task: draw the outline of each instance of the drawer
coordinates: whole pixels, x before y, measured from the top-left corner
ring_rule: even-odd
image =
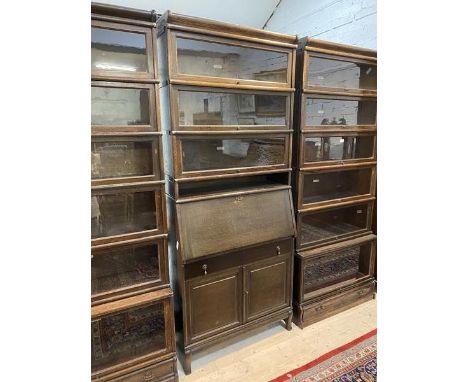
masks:
[[[154,78],[155,73],[154,66],[154,61],[155,53],[153,48],[151,28],[148,28],[117,23],[92,20],[91,33],[91,70],[93,78],[107,79],[130,79],[134,80]]]
[[[171,91],[172,113],[172,125],[174,130],[189,131],[207,130],[211,131],[222,130],[233,130],[237,131],[248,130],[271,130],[292,129],[290,124],[291,106],[291,95],[287,93],[275,93],[264,91],[240,90],[230,89],[222,90],[215,88],[180,86],[173,86]]]
[[[215,272],[219,272],[227,269],[249,264],[254,262],[284,255],[291,255],[292,251],[293,239],[287,239],[285,240],[281,240],[259,246],[255,246],[235,251],[193,262],[185,265],[185,276],[187,280],[195,277],[204,276],[205,270],[208,275]]]
[[[172,380],[169,378],[174,378],[175,371],[174,368],[174,361],[175,360],[171,359],[164,362],[141,369],[114,379],[110,379],[109,382],[163,382],[161,381]]]
[[[308,324],[316,322],[335,314],[336,314],[373,298],[375,290],[374,281],[369,279],[365,284],[355,287],[350,290],[343,291],[336,295],[322,299],[320,301],[309,304],[303,305],[303,312],[302,319],[303,323]]]
[[[327,208],[306,212],[300,212],[298,215],[298,226],[297,247],[302,249],[315,247],[332,242],[362,235],[369,231],[371,227],[371,222],[373,202],[369,202],[339,207]]]
[[[285,87],[292,88],[292,82],[291,72],[293,61],[293,50],[289,48],[255,43],[226,38],[169,30],[169,49],[170,73],[171,79],[178,79],[217,83],[226,83],[234,85],[243,84],[262,86]]]
[[[302,153],[300,163],[301,167],[308,168],[316,167],[348,164],[368,162],[376,160],[375,151],[375,145],[376,137],[375,133],[370,132],[366,133],[346,132],[341,133],[306,133],[302,134],[300,152]]]
[[[137,237],[156,235],[165,233],[165,215],[164,192],[163,185],[154,185],[140,186],[137,188],[131,185],[123,187],[119,187],[93,188],[91,199],[91,217],[92,245],[98,245],[119,240],[139,238]]]
[[[125,245],[109,245],[102,249],[92,249],[91,272],[91,277],[92,299],[93,304],[115,299],[119,297],[134,294],[138,291],[153,289],[169,284],[167,265],[167,239],[163,237],[141,239],[138,243],[134,243]]]

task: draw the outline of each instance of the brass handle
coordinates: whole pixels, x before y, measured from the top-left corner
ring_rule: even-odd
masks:
[[[207,273],[207,268],[208,268],[207,264],[203,264],[202,266],[203,272],[204,270],[204,275],[208,274]]]
[[[281,255],[281,249],[279,245],[278,247],[277,245],[276,250],[277,255]]]

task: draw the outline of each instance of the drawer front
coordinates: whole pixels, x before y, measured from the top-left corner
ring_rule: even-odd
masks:
[[[162,186],[152,186],[144,189],[133,189],[111,188],[104,190],[93,190],[91,198],[91,222],[93,245],[101,244],[118,240],[165,233],[164,225],[165,213],[164,196]]]
[[[167,361],[160,364],[150,366],[142,369],[122,376],[114,379],[109,380],[109,382],[157,382],[164,381],[168,378],[173,377],[175,372],[174,367],[174,360],[171,359]]]
[[[204,275],[205,271],[206,271],[208,275],[228,269],[238,267],[259,261],[278,257],[284,255],[290,256],[292,252],[293,242],[291,238],[262,245],[231,252],[194,262],[185,265],[185,280]]]
[[[171,78],[177,78],[189,80],[196,80],[206,82],[240,84],[254,84],[260,86],[274,86],[291,87],[291,71],[293,51],[289,48],[285,48],[236,40],[197,34],[169,31],[171,49],[169,53],[170,62]]]
[[[372,299],[375,291],[374,281],[370,280],[364,285],[343,292],[337,295],[333,296],[312,304],[303,306],[303,316],[302,321],[307,324],[319,321],[332,315],[336,314],[368,300]]]

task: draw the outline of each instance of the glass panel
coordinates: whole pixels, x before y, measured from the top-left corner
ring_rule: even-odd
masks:
[[[92,179],[96,179],[122,177],[151,175],[153,171],[152,141],[138,141],[132,142],[118,141],[112,142],[91,142],[91,171]]]
[[[91,214],[92,238],[109,236],[154,229],[156,228],[155,195],[153,191],[143,192],[99,195],[91,197]]]
[[[325,201],[330,200],[369,194],[371,185],[372,171],[371,167],[366,169],[346,170],[322,173],[304,174],[303,197],[303,203],[305,204]]]
[[[92,294],[102,293],[116,289],[128,287],[142,283],[160,280],[158,245],[154,245],[134,246],[127,248],[110,250],[93,254],[92,261]]]
[[[367,225],[367,214],[368,204],[353,206],[318,212],[302,216],[301,233],[300,231],[301,245],[309,244],[326,239],[334,239],[344,235],[353,233],[362,229],[366,229]]]
[[[188,91],[179,91],[179,125],[282,125],[286,125],[286,115],[287,95],[272,95],[237,93],[205,92]]]
[[[165,331],[164,304],[160,302],[151,305],[122,312],[108,315],[102,318],[91,321],[92,353],[92,372],[137,358],[166,348],[165,341]]]
[[[356,277],[359,272],[359,259],[362,247],[358,246],[348,248],[332,252],[308,262],[304,269],[304,293],[308,293],[315,290]]]
[[[93,86],[91,94],[91,121],[93,125],[150,125],[150,111],[149,90],[147,89],[117,88]]]
[[[229,168],[252,167],[278,165],[285,163],[285,146],[286,138],[282,137],[268,137],[263,138],[230,138],[226,139],[218,138],[185,138],[181,140],[182,144],[182,153],[183,171],[190,171],[211,170]]]
[[[91,69],[124,72],[130,73],[139,72],[148,72],[146,41],[146,34],[91,27]]]
[[[305,126],[328,125],[374,125],[376,122],[376,111],[377,103],[373,101],[324,99],[320,99],[306,98],[306,117]]]
[[[373,158],[374,136],[331,136],[329,137],[305,137],[304,154],[304,162],[310,162],[359,159],[364,158]]]
[[[373,65],[356,63],[352,62],[321,58],[309,56],[308,79],[309,86],[349,89],[377,90],[377,67]]]
[[[185,74],[251,80],[287,83],[288,53],[224,44],[177,37],[177,55],[178,73]]]

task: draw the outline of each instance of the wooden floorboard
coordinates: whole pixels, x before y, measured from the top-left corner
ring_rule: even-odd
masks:
[[[232,382],[236,381],[249,382],[265,382],[309,362],[323,354],[340,346],[376,328],[376,300],[372,300],[310,326],[302,330],[293,324],[293,330],[288,332],[279,324],[274,324],[267,327],[253,331],[248,335],[244,335],[225,342],[209,349],[194,353],[192,365],[192,373],[189,377],[185,375],[179,362],[179,377],[180,381],[192,382],[196,381],[211,382]]]

